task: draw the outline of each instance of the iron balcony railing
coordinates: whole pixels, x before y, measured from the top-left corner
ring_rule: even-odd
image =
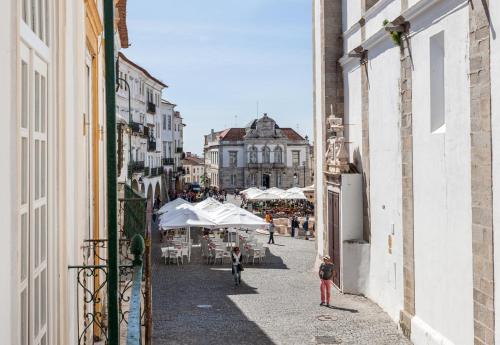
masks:
[[[156,168],[151,168],[151,176],[154,176],[152,177],[158,176],[162,174],[163,168],[161,167],[154,167]]]
[[[183,147],[177,147],[176,149],[176,153],[182,153],[183,151]]]
[[[144,170],[144,175],[146,176],[150,176],[151,171],[150,167],[145,167]]]
[[[174,165],[175,161],[174,158],[163,158],[162,160],[162,164],[165,166],[170,165]]]
[[[154,139],[150,138],[148,140],[148,151],[151,152],[152,152],[156,151],[156,141]]]
[[[139,173],[143,171],[144,171],[144,161],[137,161],[129,163],[128,168],[128,178],[131,179],[133,174],[135,173]]]
[[[147,112],[153,114],[157,113],[156,112],[156,104],[152,103],[153,102],[148,102],[147,105]]]
[[[125,186],[125,198],[119,199],[118,220],[119,235],[118,252],[119,275],[118,296],[118,318],[123,339],[127,337],[127,345],[142,345],[141,341],[150,330],[150,304],[146,302],[150,296],[148,283],[149,279],[148,270],[143,270],[143,254],[149,255],[150,244],[145,245],[143,237],[146,233],[146,200]],[[70,275],[75,281],[76,305],[78,312],[78,338],[71,344],[86,345],[108,344],[108,321],[112,316],[107,314],[107,297],[109,275],[108,258],[109,249],[107,239],[91,239],[83,241],[82,252],[83,259],[81,265],[69,266]]]
[[[129,125],[130,128],[133,134],[134,133],[143,134],[144,129],[144,125],[140,123],[135,122],[131,122]]]

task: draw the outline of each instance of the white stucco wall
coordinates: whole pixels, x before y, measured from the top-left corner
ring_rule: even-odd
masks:
[[[359,60],[355,59],[344,66],[344,95],[345,99],[344,104],[344,121],[345,125],[344,132],[345,137],[348,138],[348,147],[350,158],[350,162],[356,163],[361,160],[362,152],[361,148],[362,138],[361,107],[361,78]]]
[[[380,0],[381,5],[385,6],[373,6],[366,16],[366,37],[370,37],[383,28],[383,23],[385,19],[391,21],[397,18],[401,11],[401,0],[397,0],[385,1]]]
[[[315,92],[314,96],[315,112],[314,124],[315,142],[315,155],[317,162],[315,169],[315,179],[316,201],[315,208],[317,243],[317,250],[319,258],[324,254],[324,250],[323,246],[325,226],[323,219],[325,207],[324,199],[325,195],[323,165],[321,162],[325,152],[325,139],[323,135],[324,122],[322,117],[324,113],[323,105],[322,80],[323,82],[322,65],[321,40],[322,35],[321,30],[321,1],[313,0],[314,12],[314,45],[315,52],[314,57],[314,86]]]
[[[500,36],[500,3],[497,1],[490,1],[491,22],[493,29],[491,32],[491,76],[492,98],[492,135],[493,155],[492,159],[493,175],[493,221],[494,237],[493,241],[497,246],[500,242],[500,213],[500,98],[495,90],[499,90],[500,86]],[[495,322],[496,344],[500,344],[500,284],[495,283],[495,314],[496,312]],[[496,254],[494,259],[495,277],[496,282],[500,281],[500,258],[499,251],[495,249]]]
[[[371,254],[370,267],[370,275],[368,297],[377,302],[391,317],[394,321],[398,321],[403,300],[402,229],[401,209],[402,205],[402,185],[401,156],[399,95],[400,61],[400,52],[389,39],[385,39],[377,46],[371,49],[369,55],[368,73],[370,82],[369,89],[369,120],[370,174]],[[388,239],[392,235],[392,255],[389,251]]]
[[[17,186],[16,169],[1,169],[0,174],[2,181],[6,181],[5,188],[0,197],[0,215],[4,228],[2,232],[2,241],[7,244],[1,254],[2,266],[0,272],[3,278],[0,283],[0,302],[3,307],[0,313],[0,319],[4,321],[0,326],[0,330],[4,342],[10,344],[16,343],[17,327],[17,281],[17,231],[17,207],[12,206],[18,204],[17,197]],[[16,0],[4,1],[2,9],[5,14],[0,24],[0,73],[4,79],[0,86],[0,102],[3,106],[4,111],[3,120],[5,129],[0,137],[0,153],[4,160],[4,166],[17,166],[16,145],[17,122],[16,91],[16,69],[11,67],[17,65],[16,46],[16,35],[17,11]]]
[[[223,167],[229,167],[229,162],[230,164],[229,158],[230,154],[228,154],[232,151],[236,151],[237,153],[237,166],[238,168],[242,168],[246,166],[247,158],[245,154],[245,150],[244,146],[222,146],[222,163]]]
[[[444,1],[412,22],[412,30],[416,33],[412,39],[412,50],[414,61],[413,84],[414,215],[415,239],[415,283],[416,315],[412,323],[412,338],[416,344],[440,344],[449,341],[456,344],[473,344],[472,270],[470,156],[470,117],[468,67],[468,7],[453,9],[455,1]],[[445,29],[445,64],[446,134],[433,134],[430,130],[430,102],[429,85],[430,81],[429,38]]]

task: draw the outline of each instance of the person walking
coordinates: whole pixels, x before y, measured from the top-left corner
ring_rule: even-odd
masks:
[[[291,237],[294,238],[295,236],[296,221],[296,217],[294,216],[292,216],[291,221]]]
[[[269,239],[268,244],[275,244],[274,240],[274,236],[275,228],[274,222],[271,218],[268,228],[269,232]]]
[[[305,236],[305,240],[306,240],[310,239],[308,237],[309,221],[309,216],[306,216],[306,217],[303,223],[303,228]]]
[[[333,283],[334,271],[334,265],[331,260],[330,256],[327,255],[323,257],[323,262],[320,266],[319,271],[320,284],[321,300],[320,306],[325,306],[330,307],[331,287]]]
[[[232,273],[234,278],[235,286],[239,286],[241,283],[241,272],[243,271],[242,262],[242,256],[240,250],[238,246],[236,246],[233,250],[231,257],[232,259]]]

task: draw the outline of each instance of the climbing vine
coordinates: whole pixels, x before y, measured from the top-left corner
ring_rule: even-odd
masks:
[[[391,37],[391,39],[395,45],[400,46],[401,46],[402,40],[402,32],[390,31],[389,34]],[[390,22],[387,18],[383,22],[383,26],[386,27]]]

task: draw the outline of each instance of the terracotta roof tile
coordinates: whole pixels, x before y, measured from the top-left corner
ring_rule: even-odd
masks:
[[[223,131],[220,135],[220,140],[233,141],[242,141],[247,131],[243,128],[230,128]]]
[[[281,128],[282,132],[286,135],[289,140],[296,141],[302,141],[306,139],[304,138],[293,129],[291,128]]]

